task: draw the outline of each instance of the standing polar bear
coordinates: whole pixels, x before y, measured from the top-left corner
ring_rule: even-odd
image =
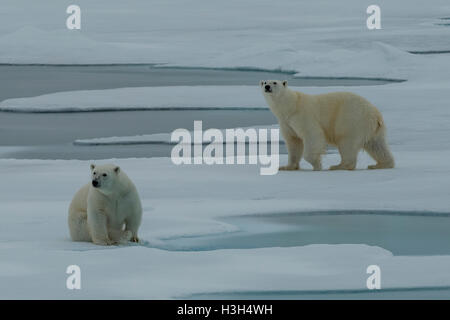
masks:
[[[394,168],[394,159],[386,142],[385,135],[386,130],[382,116],[375,106],[362,97],[348,92],[338,92],[315,95],[310,95],[294,91],[288,88],[287,81],[271,80],[261,80],[260,85],[264,96],[271,110],[278,119],[281,131],[287,146],[289,156],[288,165],[280,167],[280,170],[297,170],[303,154],[305,159],[312,165],[314,170],[322,170],[321,155],[325,153],[327,144],[338,146],[341,157],[341,163],[330,167],[330,170],[355,170],[358,152],[364,148],[376,162],[375,166],[370,164],[369,169]]]
[[[141,223],[142,211],[140,199],[135,186],[126,174],[117,166],[111,164],[95,166],[91,164],[91,183],[85,185],[76,193],[69,207],[69,216],[68,220],[70,233],[72,240],[77,241],[90,241],[100,245],[110,245],[129,241],[138,242],[138,229]]]

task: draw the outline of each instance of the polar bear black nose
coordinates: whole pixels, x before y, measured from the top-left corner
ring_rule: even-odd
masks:
[[[270,85],[266,85],[265,88],[267,90],[271,89],[270,88]]]
[[[93,179],[92,184],[95,188],[96,187],[98,186],[98,181],[94,180]]]

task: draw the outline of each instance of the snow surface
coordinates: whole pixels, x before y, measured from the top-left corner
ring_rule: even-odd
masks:
[[[103,0],[80,0],[76,2],[81,8],[82,20],[81,31],[67,30],[65,23],[67,17],[66,8],[73,3],[69,0],[51,1],[3,0],[0,30],[0,63],[49,63],[53,64],[82,63],[162,63],[171,65],[215,67],[251,67],[273,69],[295,70],[305,75],[341,75],[394,77],[403,75],[409,70],[411,60],[417,59],[406,53],[405,50],[449,50],[448,44],[442,39],[449,39],[450,29],[440,25],[439,17],[445,17],[450,10],[448,0],[434,0],[425,6],[421,0],[377,1],[382,10],[382,30],[370,31],[366,28],[366,8],[373,3],[369,1],[349,0],[334,2],[326,0],[300,2],[296,0],[262,0],[257,2],[236,0],[225,1],[215,0],[176,0],[168,2],[164,0],[134,0],[130,2]]]
[[[294,70],[303,76],[353,76],[403,78],[408,82],[380,86],[345,88],[365,96],[382,111],[388,128],[388,136],[397,164],[394,170],[357,170],[353,172],[312,172],[308,163],[302,162],[303,172],[281,172],[274,176],[260,176],[258,166],[174,166],[169,158],[104,160],[120,164],[135,182],[143,200],[144,218],[140,233],[143,244],[117,247],[101,247],[86,243],[73,243],[68,238],[67,209],[74,192],[89,179],[89,161],[0,160],[0,213],[3,219],[0,228],[0,298],[174,298],[196,293],[233,291],[365,289],[367,265],[376,264],[382,268],[382,288],[450,287],[450,256],[394,256],[385,249],[362,244],[346,245],[312,245],[304,247],[218,250],[197,252],[164,251],[164,241],[172,238],[237,231],[237,227],[220,221],[221,217],[321,210],[372,209],[422,212],[449,212],[450,175],[450,55],[411,55],[410,50],[449,50],[450,27],[436,25],[441,17],[450,15],[449,0],[436,0],[423,5],[422,1],[379,1],[382,11],[382,30],[368,31],[365,26],[365,11],[370,2],[357,0],[300,2],[295,0],[246,2],[201,0],[175,1],[80,1],[83,19],[81,32],[65,30],[65,9],[71,2],[3,0],[0,18],[0,63],[160,63],[185,66],[256,68]],[[256,83],[254,87],[203,87],[141,88],[63,93],[2,101],[0,110],[21,111],[77,110],[173,107],[266,107]],[[67,265],[78,264],[82,271],[82,291],[68,291],[65,286]],[[344,88],[302,88],[307,93],[330,92]],[[324,167],[338,163],[339,155],[324,156]],[[357,168],[362,169],[372,162],[363,152]]]
[[[177,144],[180,142],[171,140],[171,133],[160,133],[156,134],[148,134],[132,136],[113,137],[109,137],[86,139],[78,139],[74,141],[74,145],[89,145],[93,146],[98,145],[118,145],[141,144]],[[262,129],[267,130],[269,140],[270,138],[270,129],[279,129],[279,125],[273,125],[271,126],[255,126],[251,127],[239,128],[245,130],[258,130]],[[226,129],[219,130],[225,142],[226,133]],[[211,141],[207,139],[202,139],[203,144],[209,144]],[[284,140],[279,136],[278,144],[283,144]],[[244,144],[253,143],[257,143],[257,141],[252,141],[246,140]],[[192,138],[195,131],[189,131]],[[238,128],[230,128],[230,130],[235,130]],[[235,143],[240,143],[239,141],[235,141]],[[202,131],[205,132],[206,130]]]
[[[21,98],[5,100],[0,103],[0,111],[28,112],[59,112],[123,110],[144,110],[199,109],[221,108],[246,109],[267,109],[266,103],[260,93],[259,86],[187,86],[165,87],[127,88],[101,90],[88,90],[53,93],[30,98]]]
[[[248,214],[258,214],[315,210],[360,209],[448,211],[447,197],[450,186],[448,160],[450,151],[442,151],[431,157],[416,151],[397,154],[398,168],[393,170],[342,172],[283,172],[273,176],[259,176],[258,166],[218,166],[196,165],[175,167],[168,158],[115,160],[135,182],[143,201],[144,215],[140,235],[145,242],[139,246],[101,247],[87,243],[74,243],[69,240],[67,226],[67,209],[74,191],[89,179],[89,161],[0,160],[1,179],[0,184],[0,208],[3,218],[0,235],[0,283],[5,290],[0,290],[0,298],[173,298],[187,295],[191,293],[256,290],[298,290],[365,289],[366,267],[371,264],[378,264],[383,270],[382,288],[450,286],[450,256],[395,256],[381,248],[362,245],[316,245],[288,248],[237,249],[196,252],[174,252],[158,249],[164,246],[164,240],[176,237],[235,231],[237,227],[217,221],[220,217]],[[78,292],[65,289],[66,267],[72,264],[78,264],[82,270],[82,290]],[[338,162],[338,155],[330,155],[325,158],[325,166]],[[366,166],[371,160],[363,156],[358,167]]]

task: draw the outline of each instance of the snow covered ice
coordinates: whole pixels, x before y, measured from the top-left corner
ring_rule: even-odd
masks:
[[[355,0],[301,2],[292,0],[247,2],[239,1],[134,1],[133,6],[122,1],[77,1],[83,12],[82,30],[68,31],[64,24],[68,2],[2,0],[2,8],[5,13],[0,20],[0,64],[92,64],[139,63],[192,68],[287,71],[303,77],[353,77],[393,79],[405,82],[365,86],[293,87],[312,94],[346,90],[362,95],[379,108],[386,122],[388,140],[396,160],[396,168],[392,170],[364,170],[373,161],[365,152],[359,155],[357,171],[313,172],[310,165],[302,160],[300,172],[281,172],[273,176],[261,176],[257,165],[212,166],[206,165],[175,166],[169,157],[137,158],[133,156],[99,160],[95,163],[118,163],[136,184],[143,202],[143,223],[140,230],[141,244],[112,247],[70,241],[67,224],[67,210],[74,192],[89,180],[89,160],[25,159],[10,156],[13,150],[32,147],[15,144],[13,139],[0,146],[0,298],[55,299],[168,299],[192,297],[254,297],[262,293],[297,292],[294,298],[337,295],[352,291],[356,297],[372,297],[366,286],[368,265],[380,265],[382,292],[398,292],[398,297],[450,298],[450,252],[435,250],[428,254],[397,254],[382,246],[358,242],[338,243],[311,243],[291,246],[215,247],[204,250],[188,245],[191,238],[199,243],[220,237],[246,234],[248,226],[235,223],[241,215],[257,220],[263,216],[325,212],[384,212],[445,218],[450,216],[450,54],[414,54],[410,52],[450,51],[450,27],[443,24],[441,18],[450,16],[450,5],[447,0],[436,0],[425,5],[420,1],[379,1],[383,29],[368,31],[365,24],[367,3]],[[26,116],[46,112],[84,112],[87,118],[94,111],[129,110],[170,110],[185,109],[234,110],[237,120],[241,111],[268,110],[255,79],[255,85],[195,85],[79,90],[5,99],[0,96],[0,117],[7,112],[18,112]],[[103,144],[114,145],[118,150],[124,144],[167,143],[171,137],[168,131],[123,135],[80,136],[70,142],[93,150]],[[82,274],[82,290],[68,290],[65,286],[67,265],[79,264]],[[286,230],[277,224],[254,223],[263,229],[251,231],[263,235]],[[339,155],[332,152],[323,157],[324,169],[339,162]],[[439,232],[439,239],[446,237],[445,229],[429,229],[429,237]],[[254,127],[270,127],[276,123],[256,123]],[[0,135],[11,129],[5,124],[0,126]],[[280,155],[281,164],[287,163],[287,155]]]

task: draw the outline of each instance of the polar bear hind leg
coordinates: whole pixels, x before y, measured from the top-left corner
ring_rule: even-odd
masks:
[[[385,138],[384,130],[382,130],[369,140],[364,146],[365,151],[367,151],[372,158],[377,162],[375,165],[369,165],[367,169],[379,169],[394,168],[395,162],[392,154],[390,151]]]
[[[84,241],[91,242],[92,240],[88,229],[87,220],[87,213],[84,211],[76,211],[70,212],[69,223],[69,229],[71,237],[73,241]]]
[[[362,147],[362,143],[359,138],[355,137],[346,137],[348,138],[341,139],[338,144],[338,148],[341,158],[341,163],[330,167],[330,170],[354,170],[356,167],[358,154]]]
[[[140,216],[129,217],[126,221],[126,229],[125,227],[126,232],[130,232],[131,235],[129,241],[134,242],[139,242],[138,233],[138,229],[140,225],[141,221],[141,216],[139,215]]]
[[[356,166],[356,162],[358,158],[358,153],[361,147],[352,140],[348,139],[349,140],[344,140],[340,143],[338,147],[341,158],[341,162],[337,165],[330,167],[330,170],[355,170]]]

